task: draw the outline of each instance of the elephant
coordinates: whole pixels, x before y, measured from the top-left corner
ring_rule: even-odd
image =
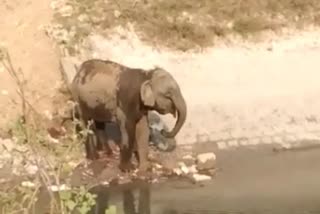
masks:
[[[85,146],[87,154],[87,158],[92,160],[99,159],[96,146],[102,145],[105,140],[104,124],[108,122],[116,123],[119,127],[121,135],[120,150],[120,161],[119,168],[123,171],[127,171],[134,168],[131,162],[132,153],[135,155],[139,165],[139,170],[145,171],[148,167],[148,146],[150,133],[147,116],[149,111],[155,111],[162,115],[167,114],[171,114],[177,120],[171,131],[161,130],[161,134],[167,138],[174,138],[181,129],[186,121],[187,111],[187,105],[180,88],[177,82],[170,73],[161,67],[157,67],[150,69],[131,68],[114,61],[93,58],[83,62],[77,71],[71,83],[71,92],[74,99],[78,105],[80,116],[85,125],[90,128],[94,134],[89,134],[85,142]]]

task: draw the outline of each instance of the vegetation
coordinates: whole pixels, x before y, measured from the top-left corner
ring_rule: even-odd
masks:
[[[49,141],[47,136],[48,132],[45,124],[47,121],[40,115],[29,101],[26,88],[26,82],[23,77],[23,72],[13,66],[9,53],[5,48],[0,48],[0,62],[13,79],[17,86],[17,93],[20,99],[14,102],[21,104],[21,113],[16,121],[9,125],[9,130],[11,134],[16,140],[17,145],[26,145],[27,150],[23,152],[23,161],[33,161],[34,166],[38,169],[37,173],[33,176],[28,176],[28,180],[24,186],[22,183],[15,184],[9,181],[1,184],[0,193],[0,209],[1,213],[37,213],[36,206],[41,187],[45,187],[50,195],[50,214],[57,213],[67,214],[76,210],[81,214],[87,213],[95,203],[95,195],[89,193],[85,187],[75,188],[59,192],[58,197],[49,187],[53,185],[60,186],[63,180],[71,174],[73,168],[69,163],[73,161],[78,161],[83,158],[80,151],[82,151],[82,139],[88,130],[84,128],[85,132],[81,133],[82,137],[77,135],[75,129],[79,122],[75,120],[72,129],[65,137],[61,138],[59,143],[55,144]]]
[[[300,28],[309,25],[320,25],[320,2],[316,0],[207,0],[185,0],[181,1],[165,0],[139,0],[135,1],[123,0],[111,0],[107,1],[103,0],[67,0],[67,7],[72,11],[68,14],[62,13],[67,10],[58,10],[55,15],[56,21],[69,31],[72,32],[72,42],[68,43],[69,47],[73,46],[87,36],[90,32],[95,31],[108,35],[109,30],[117,26],[128,27],[129,23],[133,26],[143,40],[150,43],[180,50],[187,50],[198,47],[206,47],[213,44],[216,38],[222,38],[231,35],[239,35],[245,37],[266,31],[276,31],[284,27]]]

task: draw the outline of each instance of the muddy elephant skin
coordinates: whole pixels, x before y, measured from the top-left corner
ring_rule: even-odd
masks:
[[[127,170],[132,168],[131,157],[134,151],[137,151],[137,156],[139,163],[139,170],[145,170],[148,166],[147,162],[148,150],[148,143],[150,131],[148,126],[147,115],[148,111],[154,110],[161,114],[171,114],[177,118],[176,124],[171,131],[162,131],[163,135],[168,138],[173,138],[181,129],[186,119],[187,107],[179,86],[171,74],[163,69],[158,67],[148,70],[127,67],[118,63],[112,61],[96,59],[91,59],[82,63],[76,75],[73,80],[71,87],[73,96],[79,105],[81,117],[84,123],[92,129],[94,134],[88,136],[85,145],[88,159],[98,159],[98,154],[95,145],[103,144],[105,132],[99,127],[106,122],[114,122],[119,125],[121,136],[120,151],[121,155],[120,166],[121,170]],[[89,121],[94,121],[90,126]]]

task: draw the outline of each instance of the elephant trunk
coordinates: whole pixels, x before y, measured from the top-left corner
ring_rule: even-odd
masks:
[[[185,122],[187,113],[187,108],[186,103],[180,91],[173,96],[172,100],[174,104],[178,114],[177,120],[175,125],[173,129],[169,132],[168,132],[164,130],[162,132],[163,136],[167,137],[168,138],[172,138],[176,136],[176,135],[180,130]]]

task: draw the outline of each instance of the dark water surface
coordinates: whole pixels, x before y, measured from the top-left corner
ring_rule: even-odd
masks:
[[[213,180],[201,185],[179,180],[172,180],[162,184],[156,184],[150,185],[141,181],[136,183],[113,187],[95,187],[90,191],[97,194],[96,206],[92,209],[91,214],[105,214],[105,210],[112,205],[116,206],[117,214],[320,214],[320,149],[274,153],[271,148],[262,148],[261,146],[249,149],[239,149],[228,151],[216,151],[219,170]],[[45,196],[41,196],[36,209],[42,214],[41,210],[49,205]],[[210,147],[202,147],[209,152]]]
[[[97,205],[91,213],[104,214],[104,210],[110,205],[117,205],[117,214],[214,214],[320,214],[320,149],[274,153],[269,149],[260,149],[242,149],[235,151],[217,152],[218,165],[221,169],[216,176],[211,182],[207,182],[204,186],[194,185],[181,181],[171,181],[164,184],[153,185],[151,186],[142,182],[138,184],[119,187],[107,188],[95,187],[92,191],[98,194]]]

